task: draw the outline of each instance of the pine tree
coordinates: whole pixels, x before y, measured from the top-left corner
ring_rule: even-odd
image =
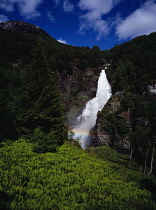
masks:
[[[40,152],[55,151],[58,145],[64,144],[63,143],[64,138],[67,134],[64,128],[64,124],[61,101],[60,94],[57,83],[57,77],[55,73],[52,73],[52,71],[49,67],[48,55],[41,41],[36,48],[34,54],[34,56],[30,65],[25,74],[24,78],[24,83],[22,89],[20,112],[18,116],[19,132],[22,135],[26,135],[26,137],[31,139],[35,144],[34,151]]]

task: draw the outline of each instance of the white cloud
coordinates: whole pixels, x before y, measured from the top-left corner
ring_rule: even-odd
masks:
[[[79,5],[80,9],[84,10],[88,10],[89,12],[87,13],[96,13],[97,16],[101,15],[106,14],[110,11],[117,2],[116,0],[115,1],[113,0],[80,0]]]
[[[69,12],[73,11],[74,7],[73,3],[72,5],[68,0],[65,0],[63,4],[63,8],[65,12]]]
[[[121,1],[122,0],[80,0],[79,4],[78,5],[81,10],[86,12],[85,14],[80,17],[81,23],[79,30],[81,33],[85,33],[86,30],[92,29],[98,34],[97,37],[98,40],[103,36],[108,34],[110,30],[110,26],[109,21],[103,20],[102,16],[105,15],[110,12],[115,5]]]
[[[63,38],[59,38],[57,41],[64,44],[67,44],[67,41],[62,39]]]
[[[154,0],[148,0],[138,9],[136,10],[124,20],[121,21],[117,26],[116,30],[116,34],[120,40],[122,39],[133,38],[140,35],[149,34],[152,32],[156,31],[156,3],[154,3]]]
[[[5,22],[9,20],[7,16],[0,14],[0,23],[3,22]]]
[[[34,17],[36,16],[40,16],[40,13],[36,10],[38,6],[42,3],[42,0],[32,0],[34,1],[30,0],[23,0],[19,2],[22,2],[18,4],[20,5],[19,6],[21,14],[27,17],[28,18]],[[15,0],[18,1],[20,0]]]
[[[10,3],[10,1],[5,0],[1,0],[0,4],[0,8],[3,9],[8,12],[14,11],[14,7],[12,3]]]
[[[74,8],[74,4],[73,4],[68,0],[53,0],[53,1],[55,5],[55,6],[59,6],[63,7],[64,12],[72,12]]]
[[[31,18],[33,17],[40,16],[40,14],[37,10],[37,7],[44,1],[42,0],[1,0],[0,8],[6,10],[7,12],[11,12],[15,10],[15,7],[16,5],[21,15],[27,18]]]
[[[52,15],[50,11],[48,11],[47,14],[48,17],[51,22],[54,22],[55,20],[54,16]]]

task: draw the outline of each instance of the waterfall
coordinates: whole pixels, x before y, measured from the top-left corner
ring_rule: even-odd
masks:
[[[99,77],[97,90],[96,95],[96,97],[86,103],[86,106],[81,115],[77,118],[76,123],[72,131],[73,131],[74,135],[73,138],[79,141],[81,145],[81,147],[85,149],[90,143],[91,138],[89,135],[90,130],[94,127],[96,123],[97,115],[98,111],[101,111],[104,106],[107,102],[108,100],[111,96],[111,87],[107,79],[106,75],[105,70],[102,70]]]

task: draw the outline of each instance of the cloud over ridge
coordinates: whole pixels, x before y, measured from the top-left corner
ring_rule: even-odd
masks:
[[[0,23],[3,22],[5,22],[9,20],[7,17],[7,16],[0,14]]]
[[[147,35],[154,31],[156,31],[156,2],[155,4],[153,0],[148,0],[138,9],[136,10],[131,14],[119,23],[116,28],[116,35],[118,36],[119,40],[121,40],[129,38],[133,38],[137,36],[147,34]]]
[[[13,12],[13,10],[14,12],[16,5],[21,15],[26,17],[28,20],[28,18],[32,18],[38,16],[40,16],[40,14],[37,10],[37,7],[44,1],[42,0],[6,0],[8,1],[4,0],[1,0],[0,7],[2,9],[3,9],[8,12]]]
[[[2,13],[4,10],[4,14],[0,14],[0,22],[8,21],[10,17],[16,18],[17,17],[27,19],[33,19],[39,17],[39,21],[43,20],[46,26],[53,23],[53,27],[56,27],[60,34],[56,36],[58,37],[60,36],[63,30],[74,31],[73,36],[76,34],[89,34],[89,37],[97,40],[102,40],[103,36],[107,41],[121,41],[133,38],[140,35],[149,34],[156,31],[156,0],[129,0],[131,1],[123,0],[57,0],[0,0],[0,8]],[[66,43],[66,41],[60,39],[61,42]],[[65,22],[67,27],[63,26]],[[62,26],[62,31],[60,29]],[[82,36],[80,39],[82,40]]]
[[[87,12],[80,17],[81,21],[80,28],[79,27],[80,32],[84,33],[86,30],[93,29],[98,34],[97,36],[97,40],[98,40],[103,36],[108,34],[110,30],[109,23],[109,21],[103,19],[102,16],[109,13],[113,8],[116,4],[117,4],[122,0],[80,0],[78,5],[81,10]]]
[[[59,38],[57,41],[64,44],[67,44],[67,41],[62,39],[63,38]]]

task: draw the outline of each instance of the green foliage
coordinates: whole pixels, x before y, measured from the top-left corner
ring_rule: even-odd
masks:
[[[94,50],[98,52],[99,50],[100,52],[100,47],[96,45],[95,44],[92,48],[92,50]]]
[[[118,120],[117,129],[118,132],[121,137],[123,137],[129,133],[130,131],[130,129],[128,125],[123,118],[122,118]]]
[[[135,131],[131,132],[130,138],[133,145],[136,145],[143,150],[147,150],[151,145],[150,144],[151,142],[149,140],[151,135],[150,134],[150,129],[147,127],[139,125],[138,124],[135,128]]]
[[[64,126],[63,114],[60,95],[57,84],[57,80],[56,73],[52,74],[51,70],[48,64],[48,56],[41,41],[35,50],[34,54],[34,58],[30,66],[25,73],[23,80],[23,85],[20,91],[20,94],[18,102],[19,106],[19,111],[17,115],[17,121],[18,131],[20,136],[25,136],[35,142],[35,147],[34,151],[43,152],[52,151],[56,150],[57,145],[62,145],[65,137],[67,139],[67,131],[65,131]]]
[[[84,75],[84,70],[87,68],[97,67],[104,64],[104,57],[105,53],[100,51],[89,49],[89,47],[75,47],[59,43],[54,39],[43,35],[33,34],[26,34],[21,31],[4,30],[0,28],[0,86],[0,104],[2,108],[0,111],[1,122],[0,129],[0,133],[1,141],[6,138],[13,139],[17,139],[19,135],[22,136],[26,135],[27,137],[31,138],[35,128],[42,127],[43,132],[48,133],[52,123],[56,125],[56,121],[53,123],[52,118],[54,119],[54,112],[56,116],[55,119],[61,117],[63,108],[60,104],[61,99],[59,95],[58,84],[58,76],[64,72],[66,77],[76,73],[72,70],[76,69],[81,79]],[[82,81],[75,89],[65,104],[63,104],[66,109],[70,103],[70,98],[73,102],[76,94],[80,91],[86,91],[86,82]],[[58,123],[62,126],[61,119]]]
[[[141,188],[142,189],[146,189],[153,193],[153,198],[156,199],[156,181],[155,176],[150,176],[152,177],[147,176],[142,173],[138,173],[138,172],[140,169],[140,164],[137,163],[135,159],[132,159],[131,164],[131,169],[129,169],[129,155],[127,154],[123,154],[118,152],[114,149],[106,145],[98,147],[91,147],[86,151],[92,156],[98,158],[102,160],[109,161],[118,164],[117,166],[118,172],[121,176],[126,177],[126,180],[131,181],[135,181]]]
[[[33,149],[33,151],[39,153],[52,152],[56,152],[56,151],[59,145],[60,146],[63,142],[61,138],[60,140],[56,128],[55,129],[51,129],[51,131],[47,134],[43,132],[40,128],[36,128],[34,132],[34,134],[31,139],[34,143],[35,142]]]
[[[0,66],[0,110],[0,135],[1,141],[6,138],[12,139],[16,139],[18,135],[17,134],[15,120],[17,109],[16,105],[15,107],[14,98],[15,98],[17,94],[17,90],[19,87],[21,82],[20,80],[20,76],[18,71],[12,68],[8,68],[8,69],[5,68]],[[8,131],[9,129],[9,133]]]
[[[155,80],[156,76],[154,68],[156,68],[155,59],[154,59],[156,47],[155,45],[156,39],[156,33],[153,33],[148,36],[141,36],[134,39],[121,45],[116,46],[110,50],[109,55],[110,56],[112,60],[112,64],[110,68],[111,71],[110,80],[113,87],[113,92],[122,89],[129,88],[137,93],[141,94],[145,91],[147,91],[147,85],[149,84],[150,80]]]
[[[34,35],[24,36],[22,32],[17,31],[13,31],[0,29],[0,48],[1,46],[0,55],[1,65],[7,67],[11,65],[13,63],[17,64],[18,67],[20,63],[22,66],[27,64],[27,62],[30,62],[32,53],[32,50],[35,46],[37,42],[37,40],[35,36]]]
[[[128,125],[125,120],[121,117],[117,116],[113,113],[109,113],[109,107],[107,106],[105,106],[103,110],[98,114],[98,122],[100,122],[101,129],[102,129],[108,133],[110,135],[112,135],[112,139],[113,137],[114,139],[117,132],[121,137],[123,137],[127,134],[129,133],[130,129]]]
[[[11,144],[9,143],[4,143],[0,149],[0,176],[1,182],[0,189],[2,197],[1,198],[1,204],[3,204],[4,208],[19,209],[89,209],[113,209],[154,209],[155,205],[152,200],[151,193],[148,191],[143,189],[139,189],[139,185],[133,181],[129,180],[130,171],[126,170],[123,172],[121,167],[117,164],[93,158],[82,150],[67,143],[59,148],[57,153],[53,153],[37,154],[32,152],[32,144],[27,143],[22,139]]]
[[[127,91],[124,95],[124,97],[122,97],[121,101],[121,105],[123,110],[128,110],[128,108],[131,109],[135,108],[134,107],[134,99],[135,95],[131,92]]]
[[[118,163],[125,166],[126,160],[118,157],[113,151],[99,149],[99,155],[102,157],[108,155],[109,159],[116,163],[113,164],[92,158],[86,154],[80,149],[66,145],[59,147],[67,137],[67,129],[64,124],[60,92],[58,88],[58,75],[64,73],[65,78],[71,75],[76,75],[78,83],[69,94],[65,107],[69,108],[70,104],[75,100],[78,93],[86,90],[87,85],[90,78],[83,80],[82,79],[87,68],[94,72],[93,68],[101,67],[106,61],[110,61],[111,65],[107,71],[113,92],[122,91],[121,106],[114,113],[107,107],[101,112],[100,117],[101,128],[109,133],[112,141],[125,138],[130,139],[132,146],[135,146],[135,152],[141,150],[142,156],[137,153],[136,157],[144,158],[146,151],[149,151],[147,164],[149,165],[151,154],[155,145],[155,134],[156,120],[155,116],[156,106],[155,100],[148,95],[148,86],[151,80],[155,80],[155,74],[156,64],[155,60],[156,54],[156,34],[154,33],[148,36],[139,37],[127,43],[121,45],[115,46],[112,50],[102,51],[95,45],[92,50],[87,47],[73,47],[68,45],[64,45],[51,38],[44,37],[33,35],[27,35],[20,32],[5,30],[0,29],[0,107],[1,105],[0,116],[1,120],[0,127],[0,141],[7,139],[15,140],[19,136],[24,136],[31,141],[33,145],[22,140],[12,144],[9,142],[2,144],[0,150],[0,199],[0,207],[3,209],[51,209],[152,209],[156,208],[152,202],[151,195],[148,191],[139,189],[138,181],[140,178],[138,174],[119,166]],[[154,192],[155,186],[153,181],[143,178],[141,187]],[[125,119],[121,116],[121,112],[130,110],[131,130]],[[76,101],[77,105],[82,105],[78,102],[86,99],[79,97],[79,101]],[[43,154],[35,154],[32,150],[38,153],[45,153]],[[132,181],[137,179],[137,183]],[[55,154],[47,152],[56,152]]]
[[[150,167],[150,161],[151,155],[156,142],[155,137],[155,128],[156,124],[155,113],[156,108],[154,104],[156,104],[155,98],[156,97],[149,93],[148,87],[151,83],[151,81],[155,80],[156,76],[154,68],[156,68],[156,63],[154,59],[155,54],[156,50],[156,33],[153,33],[148,36],[141,36],[120,45],[117,45],[108,52],[108,56],[111,60],[111,64],[107,72],[109,80],[111,84],[113,94],[117,93],[121,97],[118,97],[118,109],[111,109],[107,106],[102,112],[99,116],[99,121],[104,131],[107,131],[110,136],[111,142],[121,142],[124,138],[128,141],[130,141],[130,145],[134,152],[134,156],[138,159],[139,163],[142,160],[143,167],[147,164]],[[117,106],[113,96],[110,102],[111,106]],[[153,168],[155,168],[155,160],[154,164]],[[147,151],[150,153],[146,155]],[[143,163],[144,161],[147,163]]]
[[[125,154],[119,153],[114,149],[109,147],[110,146],[105,145],[103,146],[93,148],[95,147],[92,147],[88,148],[87,152],[91,155],[96,157],[97,158],[107,161],[111,161],[111,162],[119,164],[121,167],[121,165],[127,167],[128,165],[129,156]]]

